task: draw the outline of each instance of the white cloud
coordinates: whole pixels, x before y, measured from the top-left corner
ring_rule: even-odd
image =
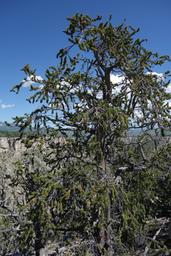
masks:
[[[164,75],[162,73],[152,72],[147,72],[147,76],[149,74],[150,76],[150,74],[157,78],[157,81],[160,82],[164,81],[165,79]],[[165,92],[171,94],[171,82],[165,90]],[[168,103],[169,107],[171,107],[171,100],[167,100],[164,102]]]
[[[124,76],[111,74],[110,79],[113,85],[117,84],[116,85],[116,87],[112,89],[112,93],[115,94],[119,94],[124,86],[125,86],[125,78]],[[154,78],[156,78],[158,82],[161,82],[165,80],[165,77],[163,73],[153,72],[148,72],[145,74],[154,76]],[[171,84],[168,84],[170,85],[166,88],[166,92],[168,93],[171,93]],[[130,81],[127,81],[127,85],[129,82]]]
[[[30,75],[32,76],[29,76],[25,79],[21,81],[22,85],[22,87],[29,87],[33,84],[38,83],[42,83],[43,82],[43,78],[40,76],[36,76]],[[43,87],[41,84],[41,89]]]
[[[123,84],[124,82],[124,78],[125,80],[124,76],[111,74],[110,77],[110,81],[111,79],[112,84]]]
[[[3,109],[14,108],[15,106],[15,104],[0,104],[0,108]]]
[[[145,74],[154,76],[154,78],[156,78],[158,82],[160,82],[165,80],[165,78],[163,74],[163,73],[152,72],[148,72]]]
[[[21,83],[22,81],[22,87],[26,87],[24,88],[29,87],[34,83],[31,81],[22,80]]]
[[[44,79],[40,76],[36,76],[35,78],[38,82],[42,82],[43,80]]]
[[[111,74],[110,77],[111,83],[115,86],[112,89],[112,94],[116,96],[119,95],[122,90],[125,86],[127,84],[129,84],[129,81],[126,81],[125,77],[122,75],[117,75]],[[128,88],[127,89],[127,93],[129,93]]]
[[[102,91],[99,91],[96,96],[97,99],[102,99],[103,94]]]
[[[166,92],[171,94],[171,85],[170,83],[166,89]]]

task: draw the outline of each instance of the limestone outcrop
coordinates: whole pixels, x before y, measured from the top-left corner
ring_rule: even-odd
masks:
[[[0,152],[7,151],[13,151],[17,152],[22,150],[24,149],[24,145],[22,144],[21,140],[17,139],[19,138],[9,137],[0,137]]]

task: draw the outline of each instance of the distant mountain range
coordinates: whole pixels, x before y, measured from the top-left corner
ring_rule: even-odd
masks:
[[[14,136],[19,130],[19,128],[15,126],[9,126],[4,122],[0,121],[0,136],[4,136],[5,133],[12,133]],[[131,129],[130,131],[129,129],[128,136],[137,136],[143,133],[144,132],[140,129]],[[171,131],[165,131],[165,136],[171,136]],[[149,134],[154,135],[155,135],[154,129],[153,131],[148,131]],[[158,135],[161,135],[160,131],[158,131]]]
[[[15,132],[19,131],[19,128],[15,126],[9,126],[5,124],[7,123],[3,122],[0,121],[0,131],[9,132]]]

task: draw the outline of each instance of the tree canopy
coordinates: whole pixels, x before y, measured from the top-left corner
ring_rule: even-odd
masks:
[[[14,87],[12,91],[19,92],[29,76],[32,82],[30,89],[33,95],[27,99],[31,104],[36,102],[36,110],[24,116],[15,118],[15,124],[21,128],[21,132],[29,126],[32,132],[23,138],[27,147],[40,153],[30,154],[30,149],[23,160],[16,163],[16,175],[13,180],[13,184],[23,191],[24,201],[22,208],[23,219],[18,236],[18,247],[24,256],[29,249],[40,256],[41,249],[45,248],[48,242],[55,243],[57,248],[61,242],[69,250],[67,255],[123,255],[151,255],[155,251],[168,251],[167,241],[161,241],[147,223],[156,219],[164,220],[159,229],[168,224],[170,200],[168,203],[170,176],[170,144],[161,136],[155,137],[155,131],[161,130],[161,134],[170,127],[171,115],[169,101],[171,97],[168,91],[170,71],[166,71],[162,75],[155,72],[156,67],[161,65],[170,60],[169,56],[162,56],[144,48],[145,40],[138,39],[137,34],[139,30],[126,25],[114,26],[111,17],[105,22],[100,16],[93,18],[79,13],[68,19],[69,25],[65,32],[68,39],[68,45],[57,53],[57,65],[47,69],[42,80],[28,64],[23,69],[27,77],[19,84]],[[130,133],[136,129],[144,131],[133,139]],[[35,164],[35,154],[40,154],[41,164]]]

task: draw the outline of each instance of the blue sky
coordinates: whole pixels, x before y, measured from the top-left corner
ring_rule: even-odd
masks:
[[[4,0],[0,0],[0,91],[0,121],[10,121],[13,116],[21,115],[32,110],[32,106],[25,101],[28,92],[28,88],[23,88],[22,92],[18,95],[9,92],[12,86],[16,84],[24,78],[24,74],[20,70],[25,64],[29,64],[33,67],[37,69],[39,75],[42,75],[48,66],[56,64],[56,52],[66,44],[66,38],[63,32],[67,25],[66,17],[71,16],[77,12],[81,12],[92,16],[101,15],[106,18],[112,13],[114,25],[119,25],[125,18],[127,24],[141,29],[139,36],[148,39],[147,48],[157,51],[161,54],[167,54],[171,56],[171,0],[91,0]],[[171,70],[171,62],[164,67]],[[155,71],[162,72],[163,69]]]

